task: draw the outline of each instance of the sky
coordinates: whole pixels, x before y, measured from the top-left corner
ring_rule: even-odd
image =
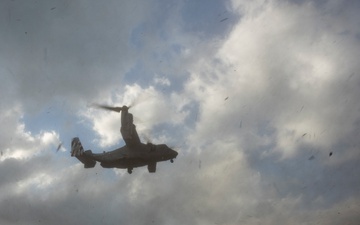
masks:
[[[0,224],[214,224],[218,225],[245,224],[358,224],[360,220],[360,106],[360,13],[360,1],[330,0],[315,1],[305,0],[209,0],[184,1],[171,0],[79,1],[1,0],[0,5],[0,204]],[[124,145],[120,132],[120,114],[91,108],[94,103],[118,106],[134,104],[131,109],[140,138],[144,142],[149,139],[156,144],[165,143],[180,152],[174,163],[164,162],[158,163],[156,173],[150,174],[145,167],[135,169],[131,175],[120,169],[105,169],[98,165],[92,169],[84,169],[82,164],[70,155],[70,138],[79,137],[84,147],[95,152],[109,151]]]

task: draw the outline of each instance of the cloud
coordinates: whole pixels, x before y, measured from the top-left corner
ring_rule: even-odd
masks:
[[[39,134],[33,135],[30,131],[26,130],[25,125],[21,120],[23,113],[21,107],[15,105],[14,108],[5,110],[1,113],[1,117],[3,128],[3,135],[1,135],[2,142],[1,147],[1,155],[0,160],[2,161],[10,158],[19,159],[23,159],[30,158],[34,155],[38,154],[44,151],[46,151],[57,148],[53,147],[59,144],[59,135],[54,131],[43,131]]]
[[[285,4],[276,5],[270,1],[264,9],[257,14],[244,15],[241,22],[235,27],[215,57],[221,62],[214,69],[214,61],[200,61],[193,70],[192,80],[188,84],[189,91],[202,103],[202,114],[209,117],[202,117],[206,122],[211,120],[215,130],[222,126],[223,118],[236,120],[235,124],[238,125],[240,121],[254,123],[270,122],[278,132],[278,143],[280,148],[285,157],[290,157],[294,152],[296,147],[291,144],[305,133],[311,133],[318,137],[317,144],[328,147],[343,137],[342,133],[352,132],[352,125],[358,118],[355,111],[349,110],[346,117],[340,116],[345,108],[356,108],[357,103],[351,102],[344,103],[346,98],[353,99],[353,95],[358,95],[357,91],[345,93],[342,85],[349,86],[348,79],[357,69],[357,64],[348,65],[344,69],[343,58],[348,53],[339,54],[350,47],[346,42],[334,45],[329,44],[330,40],[342,39],[342,35],[327,29],[333,19],[328,17],[323,24],[315,24],[311,26],[309,20],[316,20],[317,10],[311,6],[306,5],[301,8],[297,6]],[[357,38],[353,38],[351,46],[356,45]],[[275,22],[276,26],[270,26],[269,21]],[[355,91],[357,83],[350,89]],[[228,110],[221,110],[225,107],[233,108]]]
[[[165,77],[160,77],[156,76],[154,80],[155,84],[159,84],[165,86],[170,86],[170,82],[169,79],[168,79]]]
[[[1,224],[127,223],[144,224],[302,224],[306,223],[335,224],[343,223],[356,224],[359,198],[358,164],[359,128],[359,65],[359,29],[353,21],[358,21],[358,15],[348,2],[325,1],[321,4],[304,1],[234,1],[219,6],[228,11],[216,13],[216,7],[196,17],[189,8],[192,4],[171,2],[164,5],[156,1],[143,4],[139,2],[119,4],[114,1],[104,5],[93,2],[84,2],[42,5],[27,11],[17,1],[6,3],[1,16],[7,15],[6,22],[0,25],[9,34],[3,40],[5,52],[1,54],[1,94],[6,97],[0,104],[1,135],[0,182]],[[68,133],[78,135],[85,146],[99,152],[122,144],[120,132],[120,114],[88,107],[94,102],[118,106],[134,104],[131,109],[139,135],[150,133],[155,142],[179,145],[179,155],[174,164],[167,162],[159,163],[155,174],[149,174],[146,168],[137,168],[131,176],[125,170],[96,168],[86,170],[75,158],[71,158],[68,151],[55,153],[60,138],[70,136],[51,129],[30,129],[31,118],[45,123],[33,123],[42,125],[67,123],[76,124]],[[54,109],[60,113],[50,117],[45,113],[32,117],[50,106],[48,102],[63,102],[65,106]],[[229,19],[220,23],[225,14]]]
[[[125,72],[130,69],[135,56],[129,44],[128,36],[134,27],[152,13],[152,7],[145,3],[139,5],[135,2],[125,3],[120,6],[113,2],[103,5],[94,2],[90,4],[83,2],[72,3],[68,2],[58,3],[54,1],[43,4],[33,1],[22,4],[9,1],[3,4],[1,15],[9,15],[3,19],[9,24],[2,23],[1,27],[7,35],[3,38],[4,47],[2,57],[2,68],[6,68],[10,73],[9,80],[16,80],[11,85],[16,97],[22,100],[28,110],[35,111],[57,98],[64,99],[71,107],[82,101],[93,98],[99,94],[103,88],[111,88],[121,85],[121,80]],[[128,19],[132,14],[137,14],[136,18]],[[56,9],[50,9],[56,5]],[[82,97],[88,95],[88,99]]]
[[[126,85],[124,92],[118,93],[113,96],[109,96],[106,104],[113,106],[124,106],[122,105],[133,106],[130,109],[134,116],[134,120],[137,127],[137,132],[141,137],[143,132],[148,133],[156,124],[167,123],[176,125],[182,123],[187,114],[188,113],[182,111],[177,105],[173,105],[175,102],[171,100],[176,97],[176,95],[170,96],[166,96],[160,92],[158,92],[152,85],[144,89],[135,84],[135,85]],[[102,147],[110,146],[118,143],[121,138],[120,129],[121,124],[120,121],[120,114],[108,111],[104,111],[99,109],[89,108],[86,112],[82,114],[93,126],[94,131],[99,135],[99,139],[95,141]]]

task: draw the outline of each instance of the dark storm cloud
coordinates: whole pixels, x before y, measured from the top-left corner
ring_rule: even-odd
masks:
[[[167,10],[159,11],[160,3],[151,3],[125,2],[120,5],[113,1],[103,4],[95,2],[48,1],[44,3],[35,1],[7,1],[2,3],[2,19],[1,28],[4,32],[2,58],[2,66],[9,77],[15,83],[10,83],[16,94],[27,103],[27,107],[34,109],[41,107],[40,102],[46,103],[52,97],[81,99],[82,96],[95,97],[105,89],[109,89],[115,86],[120,86],[129,81],[149,81],[153,78],[155,71],[154,66],[160,66],[155,72],[169,77],[174,76],[176,82],[186,71],[180,71],[173,74],[176,69],[172,65],[179,56],[178,46],[186,45],[170,38],[176,35],[169,29],[173,25],[169,22],[179,22],[175,15],[170,21],[171,13],[180,15],[188,12],[187,5],[166,3]],[[137,71],[137,59],[141,65],[145,63],[145,68]],[[136,69],[126,77],[130,78],[123,80],[124,76],[131,68]],[[149,49],[148,45],[155,46],[155,51]],[[66,99],[67,105],[72,103]],[[222,24],[223,28],[230,27]],[[185,11],[180,11],[183,6]],[[139,40],[132,44],[133,40]]]
[[[249,149],[246,156],[250,166],[255,170],[260,172],[263,177],[263,184],[269,188],[274,189],[278,196],[286,197],[288,196],[297,197],[301,196],[302,200],[302,207],[305,209],[328,208],[354,196],[360,196],[359,191],[355,188],[360,186],[359,180],[354,175],[358,173],[360,168],[355,164],[359,159],[359,154],[343,163],[335,164],[335,158],[330,158],[326,150],[321,150],[311,145],[304,145],[299,147],[297,151],[301,152],[296,157],[286,160],[281,160],[278,154],[271,154],[267,156],[262,156],[264,149]],[[342,147],[337,149],[338,157],[342,157],[347,152],[352,150],[346,146],[342,145]],[[324,200],[316,204],[312,204],[315,198]],[[266,147],[267,152],[273,149]],[[312,160],[308,159],[312,156]]]
[[[1,187],[6,184],[11,184],[23,179],[31,176],[35,173],[37,173],[40,171],[45,170],[52,164],[46,163],[43,162],[47,162],[51,159],[50,155],[40,155],[42,156],[35,157],[30,160],[19,160],[12,158],[5,159],[5,160],[1,162],[0,166],[1,176],[0,183],[0,187]],[[31,170],[28,169],[31,168]]]
[[[145,3],[140,6],[135,2],[118,5],[114,2],[108,2],[108,4],[102,4],[86,2],[62,2],[12,1],[1,2],[2,19],[1,28],[4,34],[1,41],[3,46],[2,57],[2,67],[6,68],[16,82],[12,87],[18,92],[18,97],[29,103],[26,107],[39,107],[39,101],[46,102],[54,96],[65,96],[79,99],[83,96],[95,96],[104,88],[108,88],[115,85],[121,85],[122,76],[130,67],[134,56],[129,45],[129,35],[134,26],[145,16],[152,11]],[[129,20],[131,14],[139,15]],[[56,5],[56,9],[50,9]]]

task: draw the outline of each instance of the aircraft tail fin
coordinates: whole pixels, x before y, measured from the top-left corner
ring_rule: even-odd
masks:
[[[90,150],[84,151],[84,149],[78,137],[76,137],[72,139],[71,146],[71,156],[74,157],[74,156],[80,161],[84,164],[84,168],[91,168],[95,167],[96,163],[96,161],[90,157],[92,156],[92,151]]]

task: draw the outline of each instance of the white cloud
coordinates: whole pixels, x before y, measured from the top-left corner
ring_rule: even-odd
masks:
[[[155,84],[159,84],[165,86],[170,86],[171,84],[169,79],[165,77],[159,77],[158,75],[156,76],[155,76],[154,80]]]
[[[1,148],[1,155],[0,160],[2,161],[10,158],[21,159],[26,159],[30,158],[39,153],[45,151],[51,151],[56,149],[56,147],[59,143],[59,135],[54,131],[43,131],[38,134],[32,134],[30,131],[26,130],[25,124],[23,123],[22,118],[24,113],[21,107],[17,106],[13,106],[13,108],[3,111],[0,116],[2,123]]]
[[[143,88],[136,84],[134,85],[127,85],[124,91],[116,94],[105,103],[112,106],[121,106],[126,105],[131,106],[130,111],[134,117],[134,122],[137,128],[137,132],[141,137],[146,130],[151,130],[155,125],[164,123],[175,124],[181,123],[188,113],[181,111],[176,102],[171,102],[171,97],[177,98],[174,96],[166,96],[157,90],[152,86],[145,88]],[[88,108],[86,112],[83,114],[93,125],[93,130],[100,136],[97,141],[101,147],[105,147],[113,145],[119,142],[122,138],[120,132],[120,114],[109,111],[104,111],[100,109]]]
[[[231,130],[225,134],[234,133],[235,128],[234,124],[238,125],[240,120],[253,128],[257,129],[259,123],[268,121],[278,131],[278,146],[284,157],[294,156],[298,143],[296,141],[305,133],[318,137],[311,143],[327,148],[343,138],[345,134],[352,131],[352,125],[358,117],[354,111],[343,111],[347,107],[353,107],[354,102],[347,104],[344,99],[346,95],[336,85],[340,82],[344,84],[352,72],[357,70],[357,64],[350,65],[345,70],[342,65],[344,56],[348,58],[355,57],[343,51],[349,47],[346,43],[332,45],[333,40],[338,40],[342,38],[342,34],[334,33],[332,29],[328,29],[333,19],[329,16],[321,22],[310,23],[317,20],[319,11],[312,5],[306,4],[301,7],[295,5],[270,1],[253,13],[250,9],[241,12],[245,13],[240,23],[236,25],[214,59],[200,60],[191,70],[193,75],[187,85],[187,90],[201,105],[201,112],[197,135],[196,139],[203,139],[208,136],[213,136],[220,132],[224,133],[224,126]],[[219,60],[221,64],[214,64],[215,60]],[[256,130],[248,131],[256,134]],[[343,118],[343,112],[348,115]],[[341,96],[340,102],[336,100]],[[354,42],[352,46],[358,46]]]

